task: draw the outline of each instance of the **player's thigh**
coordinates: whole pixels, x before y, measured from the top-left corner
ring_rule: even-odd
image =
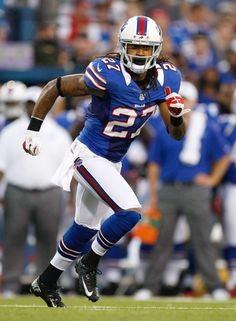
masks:
[[[122,209],[141,208],[141,206],[135,194],[132,189],[120,173],[120,164],[115,164],[101,157],[96,156],[94,157],[87,157],[76,163],[75,170],[75,176],[79,183],[87,189],[98,199],[102,201],[114,211],[112,212],[117,212]]]
[[[75,222],[78,224],[84,225],[90,228],[99,229],[102,222],[105,217],[112,213],[111,208],[106,204],[92,192],[91,193],[90,189],[80,184],[78,184],[76,195],[75,214]]]

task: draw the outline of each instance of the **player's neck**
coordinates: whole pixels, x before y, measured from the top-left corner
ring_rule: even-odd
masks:
[[[146,72],[142,74],[137,74],[133,73],[132,78],[134,81],[138,81],[141,82],[145,80],[147,72]]]
[[[134,81],[141,81],[145,80],[147,72],[145,71],[144,73],[140,74],[135,73],[128,69],[127,70],[128,72],[131,76]]]

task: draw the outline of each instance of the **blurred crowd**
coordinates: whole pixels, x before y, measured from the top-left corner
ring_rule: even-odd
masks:
[[[0,12],[0,43],[2,50],[8,44],[25,42],[31,45],[34,53],[32,58],[34,66],[45,65],[58,65],[68,70],[76,65],[86,66],[91,59],[104,53],[116,51],[117,45],[117,35],[118,27],[129,17],[142,14],[150,16],[161,26],[165,40],[163,55],[170,57],[176,65],[180,67],[186,78],[190,79],[195,82],[204,81],[214,88],[219,81],[233,81],[235,70],[235,1],[200,1],[192,0],[180,1],[176,0],[144,1],[131,0],[127,1],[117,0],[94,0],[88,1],[82,0],[52,1],[50,5],[44,1],[25,1],[5,1],[5,6]],[[17,10],[25,11],[31,9],[27,16],[20,14],[16,15]],[[17,24],[21,23],[21,19],[29,23],[17,28]],[[24,30],[30,28],[30,33],[25,35]],[[207,93],[211,95],[211,88],[206,88]],[[211,71],[213,66],[218,72]],[[19,29],[24,29],[20,34]],[[51,13],[53,8],[55,12]]]
[[[236,210],[235,206],[236,188],[235,142],[236,136],[236,1],[161,0],[157,1],[85,0],[52,1],[54,8],[53,14],[46,15],[45,1],[9,1],[0,9],[0,48],[13,43],[26,42],[16,32],[10,13],[17,8],[30,8],[36,18],[27,42],[33,49],[33,66],[60,66],[69,72],[76,66],[80,66],[83,70],[94,57],[117,51],[117,36],[118,28],[127,18],[137,15],[148,15],[162,27],[164,42],[162,55],[166,57],[181,71],[185,85],[182,89],[181,94],[201,121],[213,122],[218,131],[217,138],[213,135],[208,147],[217,146],[216,141],[221,140],[231,156],[231,163],[219,179],[210,183],[203,180],[193,183],[205,187],[210,194],[207,199],[210,218],[208,222],[212,259],[221,282],[232,297],[236,297]],[[26,175],[26,169],[34,165],[28,154],[21,160],[20,146],[14,147],[14,134],[24,141],[23,120],[30,115],[30,104],[34,104],[43,84],[35,83],[34,86],[13,79],[0,85],[0,243],[2,272],[7,274],[3,283],[2,292],[5,297],[24,292],[44,264],[43,253],[50,257],[61,232],[73,219],[73,192],[69,195],[56,191],[49,181],[51,173],[45,169],[49,166],[48,159],[54,157],[55,163],[49,163],[52,172],[61,158],[57,150],[51,146],[46,146],[45,157],[41,160],[36,177],[32,179]],[[133,295],[140,288],[146,288],[146,279],[145,274],[148,270],[152,251],[158,243],[158,236],[162,227],[160,223],[163,214],[152,192],[153,176],[150,175],[150,168],[153,164],[153,142],[159,139],[160,130],[164,131],[157,113],[151,120],[139,139],[133,143],[123,163],[123,175],[135,190],[144,209],[145,215],[142,221],[131,234],[107,253],[102,262],[104,273],[98,278],[103,294],[114,295]],[[190,226],[185,217],[185,210],[181,208],[173,228],[175,230],[171,244],[172,252],[162,271],[157,271],[160,275],[157,286],[159,295],[169,295],[202,296],[208,293],[206,285],[208,276],[201,262],[200,254],[196,255],[192,248],[191,237],[194,223]],[[66,149],[81,130],[89,101],[89,97],[83,98],[61,98],[57,100],[51,112],[48,126],[52,132],[57,130],[66,143],[57,147]],[[195,124],[187,137],[191,153],[201,153],[201,143],[204,136],[204,128]],[[60,280],[65,292],[76,292],[76,278],[72,269]],[[54,193],[49,198],[58,199],[60,210],[44,206],[41,192],[45,201],[47,193]],[[37,213],[47,221],[47,210],[55,211],[54,226],[44,225],[45,229],[39,229],[44,224],[38,218]],[[23,205],[17,212],[17,204],[12,205],[12,199],[20,199],[20,195],[28,206],[23,210]],[[162,175],[155,177],[158,182],[157,197],[164,181]],[[212,159],[211,165],[213,172],[215,164]],[[49,235],[53,235],[52,240],[48,239]],[[155,266],[155,259],[150,262]],[[12,271],[7,269],[12,264]],[[20,233],[20,225],[24,225]],[[7,247],[7,255],[3,251]],[[11,152],[15,148],[17,152]]]

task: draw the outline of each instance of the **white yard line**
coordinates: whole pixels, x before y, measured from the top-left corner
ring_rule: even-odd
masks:
[[[74,306],[67,306],[67,308],[72,309],[84,310],[91,311],[111,311],[128,310],[132,309],[133,310],[215,310],[223,310],[227,311],[232,310],[236,310],[236,304],[235,306],[215,307],[210,307],[204,306],[200,307],[172,306],[171,305],[167,306],[131,306],[122,307],[110,306],[96,306],[92,307],[88,306],[76,306],[72,305]],[[48,307],[44,305],[30,305],[18,304],[14,305],[8,304],[0,304],[0,309],[5,308],[23,308],[27,309],[37,308],[35,309],[41,308],[48,309]]]

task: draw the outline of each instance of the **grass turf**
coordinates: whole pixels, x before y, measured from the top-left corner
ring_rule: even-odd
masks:
[[[64,309],[55,309],[46,307],[43,301],[38,298],[29,295],[27,296],[20,296],[14,299],[0,299],[0,321],[80,321],[157,321],[236,321],[236,300],[231,300],[223,302],[195,299],[161,299],[159,298],[147,301],[136,301],[131,298],[117,297],[104,297],[96,303],[90,303],[86,298],[76,297],[64,296],[63,300],[67,307]]]

